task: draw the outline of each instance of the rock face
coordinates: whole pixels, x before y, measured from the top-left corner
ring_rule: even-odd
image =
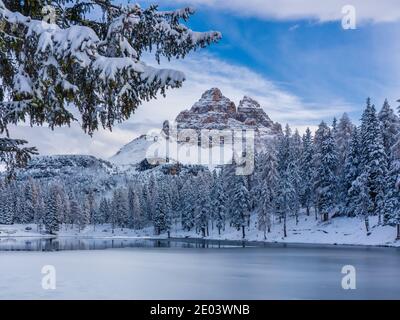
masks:
[[[240,102],[238,108],[231,100],[224,96],[218,88],[212,88],[204,93],[199,101],[195,103],[191,109],[183,111],[175,119],[178,129],[194,129],[198,130],[205,129],[253,129],[258,131],[262,131],[267,134],[276,134],[281,130],[280,125],[273,122],[264,111],[258,102],[246,96]]]
[[[223,95],[221,91],[217,88],[212,88],[204,93],[199,100],[188,110],[181,111],[175,120],[175,125],[177,130],[188,129],[199,131],[203,129],[228,130],[254,130],[256,139],[255,144],[256,150],[260,150],[264,149],[271,139],[275,137],[282,132],[281,125],[272,121],[261,107],[259,103],[251,98],[246,96],[242,99],[237,108],[233,101]],[[145,154],[146,148],[152,143],[152,139],[147,139],[150,137],[141,136],[125,146],[115,155],[109,161],[119,165],[129,165],[138,163],[145,158]],[[165,122],[161,129],[169,136],[170,126],[169,122]]]

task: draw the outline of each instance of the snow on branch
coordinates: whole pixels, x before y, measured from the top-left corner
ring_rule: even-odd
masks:
[[[163,55],[168,59],[185,57],[189,52],[216,42],[222,37],[219,32],[194,32],[180,22],[187,21],[195,10],[189,8],[173,11],[159,11],[156,5],[143,10],[139,5],[116,6],[107,1],[91,1],[83,5],[97,5],[107,12],[107,21],[102,22],[101,28],[91,28],[95,21],[69,21],[69,23],[49,23],[31,18],[20,13],[8,10],[0,0],[0,45],[0,58],[3,62],[0,67],[0,77],[8,93],[8,98],[0,100],[1,108],[7,108],[6,117],[0,120],[6,129],[8,123],[16,124],[28,117],[32,125],[42,125],[49,122],[50,127],[67,125],[75,119],[66,109],[67,104],[77,106],[82,116],[82,128],[90,134],[100,125],[111,129],[115,122],[127,120],[142,101],[157,97],[157,93],[165,94],[166,89],[180,87],[186,78],[181,72],[165,69],[158,69],[147,65],[140,60],[143,52],[155,50],[155,56],[158,62]]]

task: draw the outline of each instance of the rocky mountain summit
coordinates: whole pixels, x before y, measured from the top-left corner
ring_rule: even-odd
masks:
[[[263,131],[270,134],[277,134],[282,130],[279,124],[272,121],[261,107],[259,103],[251,98],[246,96],[241,100],[238,107],[231,100],[224,96],[218,88],[212,88],[204,93],[199,101],[194,104],[190,110],[182,111],[177,117],[175,121],[177,125],[178,129],[220,129],[253,129],[259,131]]]
[[[192,129],[198,132],[202,130],[254,130],[255,134],[255,146],[256,150],[263,150],[270,140],[282,132],[281,125],[272,121],[262,108],[258,102],[247,96],[240,101],[238,106],[228,98],[224,96],[218,88],[213,88],[203,93],[199,101],[194,104],[189,110],[185,110],[178,114],[175,120],[174,124],[164,123],[162,130],[168,134],[172,124],[177,130]],[[142,135],[121,148],[116,155],[110,158],[111,162],[118,165],[130,165],[139,163],[146,158],[146,151],[153,141],[153,137]]]

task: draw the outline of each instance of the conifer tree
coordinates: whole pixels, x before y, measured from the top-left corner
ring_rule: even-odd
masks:
[[[56,234],[59,230],[60,221],[60,217],[62,213],[62,200],[60,195],[59,190],[55,184],[50,189],[47,199],[47,208],[46,213],[44,219],[44,224],[46,232],[50,234]]]
[[[1,21],[0,44],[0,107],[0,133],[6,136],[0,138],[0,162],[6,163],[11,174],[15,166],[25,165],[36,149],[24,147],[26,141],[10,139],[8,127],[21,121],[29,121],[30,125],[47,125],[52,129],[59,126],[68,126],[79,118],[83,130],[91,135],[100,127],[111,129],[115,124],[128,119],[142,102],[155,98],[159,94],[165,95],[167,89],[180,87],[185,79],[184,74],[174,70],[158,69],[144,63],[142,56],[146,52],[154,52],[157,63],[163,56],[168,60],[175,58],[183,58],[192,51],[218,41],[222,35],[217,32],[194,32],[184,24],[195,11],[190,8],[172,11],[160,11],[156,5],[152,5],[145,9],[135,4],[122,5],[110,0],[77,1],[73,0],[47,0],[29,1],[0,0],[0,17]],[[55,15],[45,10],[48,5],[56,9]],[[68,106],[74,106],[75,111],[68,110]],[[103,18],[99,19],[97,14],[101,12]]]
[[[329,128],[319,137],[320,148],[317,155],[319,162],[317,165],[316,171],[315,184],[318,210],[322,217],[323,221],[327,221],[330,214],[334,212],[337,198],[337,178],[336,174],[337,166],[337,157],[334,140],[330,129]],[[325,130],[322,123],[319,129]]]
[[[243,177],[237,177],[235,186],[233,194],[233,197],[231,205],[231,222],[232,226],[238,230],[242,229],[242,234],[243,240],[245,237],[245,228],[247,224],[248,226],[248,221],[250,213],[250,200],[249,193],[247,188]]]
[[[306,208],[306,213],[308,217],[310,214],[310,209],[312,204],[313,198],[313,176],[314,178],[313,155],[314,151],[312,139],[311,130],[307,128],[306,132],[303,136],[302,141],[302,151],[300,161],[300,199],[302,206]]]
[[[225,226],[227,210],[227,198],[224,191],[222,181],[221,179],[216,179],[215,183],[216,187],[214,189],[215,194],[212,209],[214,212],[215,217],[216,227],[218,230],[218,234],[221,235],[221,230],[225,230]]]
[[[382,199],[384,192],[385,178],[387,170],[387,157],[385,153],[381,131],[381,128],[376,113],[375,108],[368,98],[367,105],[362,117],[361,132],[361,172],[367,174],[367,185],[369,192],[370,199],[372,204],[370,208],[370,215],[379,215],[379,222],[381,222],[382,204]]]
[[[386,99],[382,108],[378,115],[379,123],[380,121],[381,133],[383,142],[383,146],[387,157],[387,159],[391,159],[391,150],[394,145],[396,141],[397,136],[400,131],[400,127],[399,119],[389,104]]]

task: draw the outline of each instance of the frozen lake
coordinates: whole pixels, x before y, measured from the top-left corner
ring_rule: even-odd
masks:
[[[16,239],[0,239],[0,299],[205,299],[400,299],[400,249],[329,246],[297,245],[263,245],[247,244],[245,248],[239,242],[188,241],[172,240],[168,241],[152,240],[123,240],[85,239],[66,238],[57,241]],[[341,272],[343,265],[353,265],[356,269],[356,290],[343,290],[341,284],[343,276]],[[57,288],[53,290],[43,290],[41,284],[43,275],[41,271],[44,265],[51,265],[55,267]]]

